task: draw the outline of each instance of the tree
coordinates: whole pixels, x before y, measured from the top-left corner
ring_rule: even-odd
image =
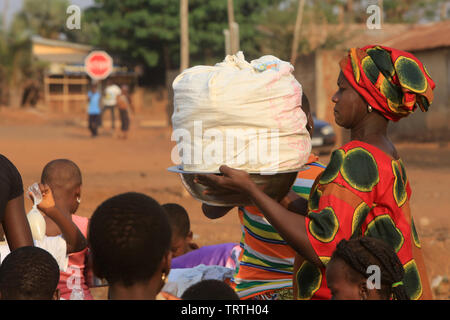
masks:
[[[15,20],[20,20],[24,27],[33,34],[41,36],[45,38],[58,39],[65,31],[66,19],[67,17],[66,12],[67,8],[70,4],[69,0],[42,0],[38,1],[32,0],[25,0],[21,11],[16,15]]]
[[[97,24],[99,28],[99,34],[91,43],[107,50],[120,59],[122,64],[141,65],[147,68],[147,74],[163,74],[165,70],[178,69],[180,62],[180,29],[179,0],[96,0],[94,6],[85,10],[84,16],[87,22]],[[211,64],[222,60],[225,52],[223,30],[228,28],[227,1],[221,0],[189,0],[189,23],[190,55],[191,65],[198,64]],[[261,15],[271,4],[281,2],[278,0],[234,0],[235,21],[240,25],[241,48],[248,57],[257,57],[260,49],[255,41],[259,34],[257,27],[261,22]]]
[[[32,57],[32,48],[31,35],[38,35],[49,38],[58,39],[64,31],[66,15],[66,9],[69,4],[68,0],[43,0],[38,2],[33,0],[25,0],[21,11],[16,14],[8,30],[3,29],[3,33],[0,42],[0,78],[1,83],[0,102],[7,105],[11,103],[11,97],[15,97],[20,96],[21,88],[26,79],[35,78],[40,78],[46,64],[40,62],[34,61]]]

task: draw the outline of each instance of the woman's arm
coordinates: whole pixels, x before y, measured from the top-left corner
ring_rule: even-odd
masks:
[[[282,206],[290,211],[301,215],[306,216],[308,211],[308,201],[300,196],[295,192],[291,190],[290,190],[288,194],[284,197],[280,203]]]
[[[277,230],[286,242],[295,250],[306,259],[318,266],[323,267],[322,263],[315,252],[309,240],[306,230],[305,217],[289,210],[284,208],[282,205],[267,195],[254,184],[247,173],[243,171],[230,168],[226,166],[221,166],[220,169],[224,176],[214,175],[198,175],[197,182],[205,185],[209,188],[204,192],[207,194],[214,194],[217,189],[227,189],[232,190],[246,194],[260,210],[273,227]],[[303,212],[307,212],[303,201]]]
[[[290,246],[303,257],[319,267],[323,267],[322,263],[311,245],[306,231],[305,216],[297,214],[285,208],[258,188],[255,186],[248,190],[247,193],[251,199],[264,215],[270,223]]]
[[[23,194],[19,196],[8,201],[7,205],[6,205],[4,217],[2,223],[3,228],[7,242],[11,251],[24,246],[34,246],[31,231],[26,215],[24,204],[24,199]]]

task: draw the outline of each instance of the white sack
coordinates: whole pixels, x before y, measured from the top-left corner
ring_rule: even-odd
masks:
[[[235,55],[226,57],[224,61],[213,66],[196,66],[185,70],[173,81],[174,97],[174,112],[172,116],[173,131],[172,140],[177,141],[177,145],[182,167],[184,171],[217,172],[221,164],[250,172],[279,172],[300,169],[308,159],[311,149],[310,136],[306,129],[306,116],[301,108],[302,86],[293,76],[293,66],[289,63],[269,55],[248,63],[245,59],[243,53],[239,53]]]

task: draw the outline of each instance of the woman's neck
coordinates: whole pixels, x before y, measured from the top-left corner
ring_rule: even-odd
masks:
[[[375,112],[373,112],[364,117],[361,121],[352,128],[351,129],[351,140],[357,140],[362,141],[367,143],[371,143],[375,140],[382,138],[388,139],[387,136],[387,132],[388,120],[382,116]]]
[[[364,142],[372,145],[376,147],[395,159],[399,157],[394,145],[390,140],[387,135],[388,120],[381,115],[375,112],[369,114],[353,128],[351,130],[351,140],[356,140]]]

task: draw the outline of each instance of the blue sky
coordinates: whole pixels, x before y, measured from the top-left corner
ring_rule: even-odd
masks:
[[[8,3],[7,19],[8,23],[10,22],[15,13],[21,9],[22,8],[23,0],[9,0]],[[88,7],[94,4],[94,0],[70,0],[71,4],[79,5],[81,8]],[[5,0],[0,0],[0,10],[2,17],[5,3]],[[36,1],[40,1],[38,0],[33,0]]]

